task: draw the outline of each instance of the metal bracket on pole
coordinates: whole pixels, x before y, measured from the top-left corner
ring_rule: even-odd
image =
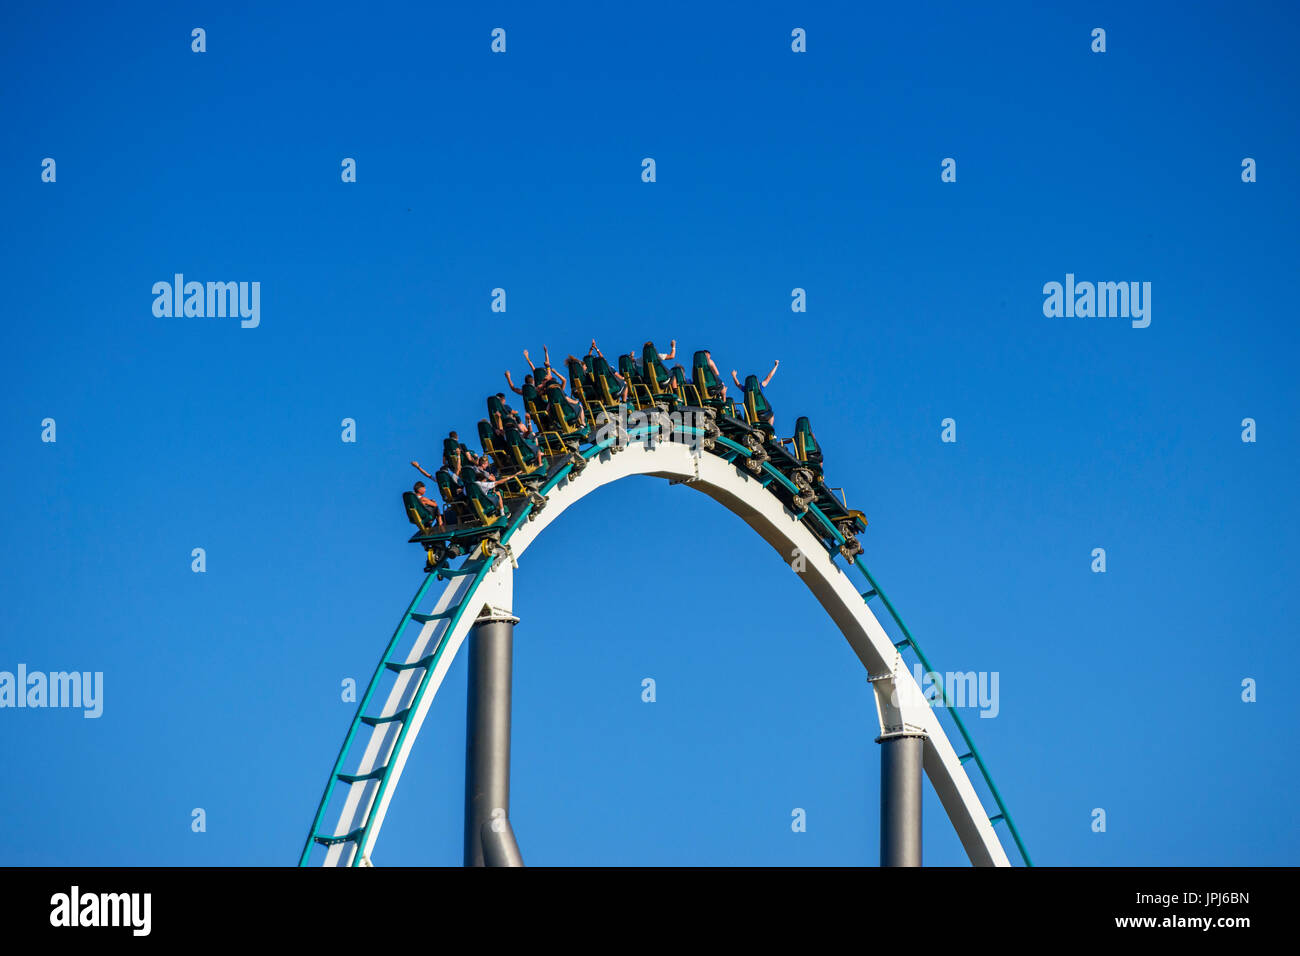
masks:
[[[875,740],[881,745],[881,830],[880,849],[882,866],[921,866],[923,756],[926,737],[923,708],[928,708],[928,703],[913,681],[899,680],[900,671],[906,677],[906,671],[900,654],[895,651],[889,672],[867,677],[873,687],[881,733]]]
[[[521,867],[523,863],[509,820],[509,798],[513,633],[519,620],[512,612],[512,571],[500,565],[493,579],[497,587],[487,595],[468,637],[469,651],[466,740],[464,866],[500,865]]]

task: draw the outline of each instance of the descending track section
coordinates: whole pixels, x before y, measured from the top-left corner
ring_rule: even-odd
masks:
[[[480,614],[511,611],[513,574],[529,545],[574,503],[604,485],[634,475],[658,476],[706,494],[741,518],[791,564],[849,642],[872,680],[890,679],[906,705],[901,719],[906,727],[925,734],[924,769],[973,864],[1007,866],[1010,862],[994,826],[1004,823],[1024,864],[1031,862],[1010,815],[952,702],[926,703],[901,654],[912,652],[929,672],[930,663],[859,556],[846,561],[843,535],[815,503],[797,515],[789,501],[802,490],[768,462],[754,462],[753,449],[708,431],[709,454],[700,452],[704,429],[675,425],[675,440],[664,441],[661,427],[632,429],[590,447],[576,461],[556,470],[538,491],[545,508],[529,503],[514,516],[498,539],[473,552],[456,568],[447,567],[425,578],[384,651],[339,751],[300,857],[299,865],[367,866],[403,768],[433,700],[457,652]],[[892,638],[869,606],[876,599],[902,636]],[[944,713],[956,726],[962,753],[955,749],[939,716]],[[980,782],[991,797],[996,812],[987,811],[974,783]],[[863,592],[849,574],[857,570],[870,586]],[[968,764],[979,770],[974,780],[965,772]],[[808,529],[810,512],[819,532]],[[773,494],[773,484],[788,494]]]

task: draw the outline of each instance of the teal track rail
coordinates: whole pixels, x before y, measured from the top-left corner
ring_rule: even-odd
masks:
[[[380,805],[390,785],[392,756],[400,751],[410,727],[410,717],[418,711],[430,685],[429,678],[443,655],[449,637],[466,608],[470,606],[479,585],[493,565],[493,559],[476,559],[470,556],[459,569],[442,571],[441,575],[448,578],[471,572],[475,577],[457,605],[443,613],[450,619],[434,650],[422,665],[423,672],[411,703],[402,717],[401,729],[379,777],[379,785],[362,826],[346,834],[329,837],[320,833],[335,787],[340,783],[351,784],[344,770],[359,730],[367,721],[377,719],[366,712],[408,624],[412,622],[423,623],[417,610],[436,575],[426,574],[388,643],[354,715],[324,791],[299,860],[299,867],[306,866],[315,845],[327,846],[349,842],[361,847],[372,823],[374,809]],[[501,540],[504,546],[533,510],[530,502],[509,522]],[[538,492],[544,496],[569,475],[573,466],[569,463],[551,476]],[[590,459],[614,442],[612,438],[587,450],[582,457]],[[354,851],[351,866],[361,866],[361,855]],[[642,434],[647,428],[634,430],[631,434]]]
[[[962,764],[973,759],[997,806],[998,813],[989,817],[990,823],[1005,822],[1025,866],[1032,867],[1032,861],[1011,815],[985,763],[959,714],[939,683],[938,688],[943,705],[953,720],[967,749],[959,758]],[[863,561],[858,557],[852,563],[871,587],[863,596],[866,603],[878,596],[905,639],[894,645],[899,649],[910,646],[927,673],[933,673],[934,669],[901,617]],[[810,505],[809,510],[839,545],[846,539],[816,505]],[[762,471],[793,494],[798,494],[798,487],[766,460]],[[748,458],[749,450],[725,437],[718,437],[714,441]]]
[[[359,848],[372,823],[374,811],[387,791],[391,775],[392,754],[398,753],[410,726],[410,717],[417,709],[429,684],[429,678],[445,650],[448,638],[492,562],[486,559],[474,570],[475,579],[454,609],[448,609],[450,619],[432,654],[423,665],[423,673],[411,704],[402,717],[402,729],[383,767],[379,785],[362,826],[347,834],[338,836],[322,836],[320,830],[336,785],[350,782],[343,772],[359,729],[367,721],[366,711],[391,660],[391,656],[408,624],[416,620],[416,609],[435,577],[431,574],[426,575],[389,642],[354,716],[327,783],[298,865],[305,866],[315,844],[327,845],[352,841]],[[351,865],[361,865],[361,855],[354,851]],[[467,569],[474,562],[467,560],[464,565]]]
[[[354,716],[322,796],[298,864],[305,867],[314,846],[351,842],[361,847],[372,823],[374,811],[381,803],[390,785],[392,756],[400,751],[409,730],[411,716],[418,711],[430,684],[429,678],[445,650],[450,636],[495,560],[468,558],[455,572],[443,572],[449,576],[472,573],[475,577],[456,607],[443,613],[450,619],[435,649],[422,665],[424,670],[411,703],[401,718],[402,727],[383,768],[379,785],[362,826],[345,835],[323,837],[320,832],[335,786],[349,779],[343,771],[359,729],[370,717],[365,713],[407,625],[413,621],[422,622],[417,607],[424,598],[435,576],[427,573],[390,640]],[[963,721],[939,684],[942,703],[953,720],[967,749],[960,762],[974,761],[997,806],[998,813],[988,818],[991,824],[1005,822],[1025,866],[1034,866],[1013,820]],[[905,639],[895,644],[898,649],[911,648],[927,672],[934,672],[923,650],[860,557],[851,562],[871,586],[863,596],[866,603],[878,596]],[[762,466],[764,488],[775,483],[795,495],[799,488],[766,460]],[[809,505],[809,511],[837,545],[844,543],[845,537],[816,505]],[[534,508],[530,501],[511,519],[500,540],[505,546]],[[553,474],[538,491],[544,497],[572,472],[571,462]],[[747,459],[750,450],[720,435],[713,441]],[[612,436],[586,450],[581,456],[588,461],[616,442]],[[635,438],[652,430],[650,426],[628,430],[628,438]],[[680,432],[697,436],[704,434],[700,429],[678,426]],[[350,864],[361,866],[361,853],[355,851]]]

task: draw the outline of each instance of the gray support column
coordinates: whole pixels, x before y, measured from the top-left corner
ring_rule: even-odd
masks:
[[[485,610],[469,633],[469,665],[467,711],[464,866],[501,865],[523,866],[509,821],[509,794],[513,628],[518,619],[505,612]],[[490,851],[485,858],[484,837],[494,837]],[[493,828],[493,813],[498,810],[497,827]]]
[[[898,732],[883,735],[876,740],[881,745],[881,835],[880,840],[881,866],[907,866],[918,867],[922,865],[922,783],[925,734]]]

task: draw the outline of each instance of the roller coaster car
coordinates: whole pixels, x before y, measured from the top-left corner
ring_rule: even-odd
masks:
[[[426,551],[427,561],[425,569],[426,573],[434,571],[449,555],[447,544],[440,542],[434,544],[434,539],[444,539],[455,533],[438,528],[436,515],[426,506],[420,502],[418,496],[409,491],[402,494],[403,505],[409,521],[418,528],[409,541],[420,544]]]
[[[425,573],[434,572],[449,559],[464,554],[478,546],[486,557],[500,541],[501,534],[507,525],[508,513],[498,508],[495,498],[484,492],[474,480],[466,483],[466,498],[456,499],[450,484],[450,476],[440,470],[438,477],[440,492],[447,504],[444,514],[444,528],[436,528],[436,520],[411,492],[403,493],[403,500],[409,518],[418,530],[409,540],[425,548],[427,559]],[[501,485],[503,497],[508,502],[513,498],[520,502],[529,501],[536,505],[541,496],[512,477]]]
[[[845,539],[839,550],[849,561],[863,550],[855,536],[867,529],[868,521],[861,511],[850,509],[824,483],[822,453],[814,436],[808,417],[799,417],[796,422],[795,436],[784,442],[772,441],[772,463],[799,488],[799,494],[794,496],[792,508],[803,515],[809,504],[814,504]],[[826,537],[824,527],[809,516],[809,527]],[[785,450],[788,443],[792,450]]]

